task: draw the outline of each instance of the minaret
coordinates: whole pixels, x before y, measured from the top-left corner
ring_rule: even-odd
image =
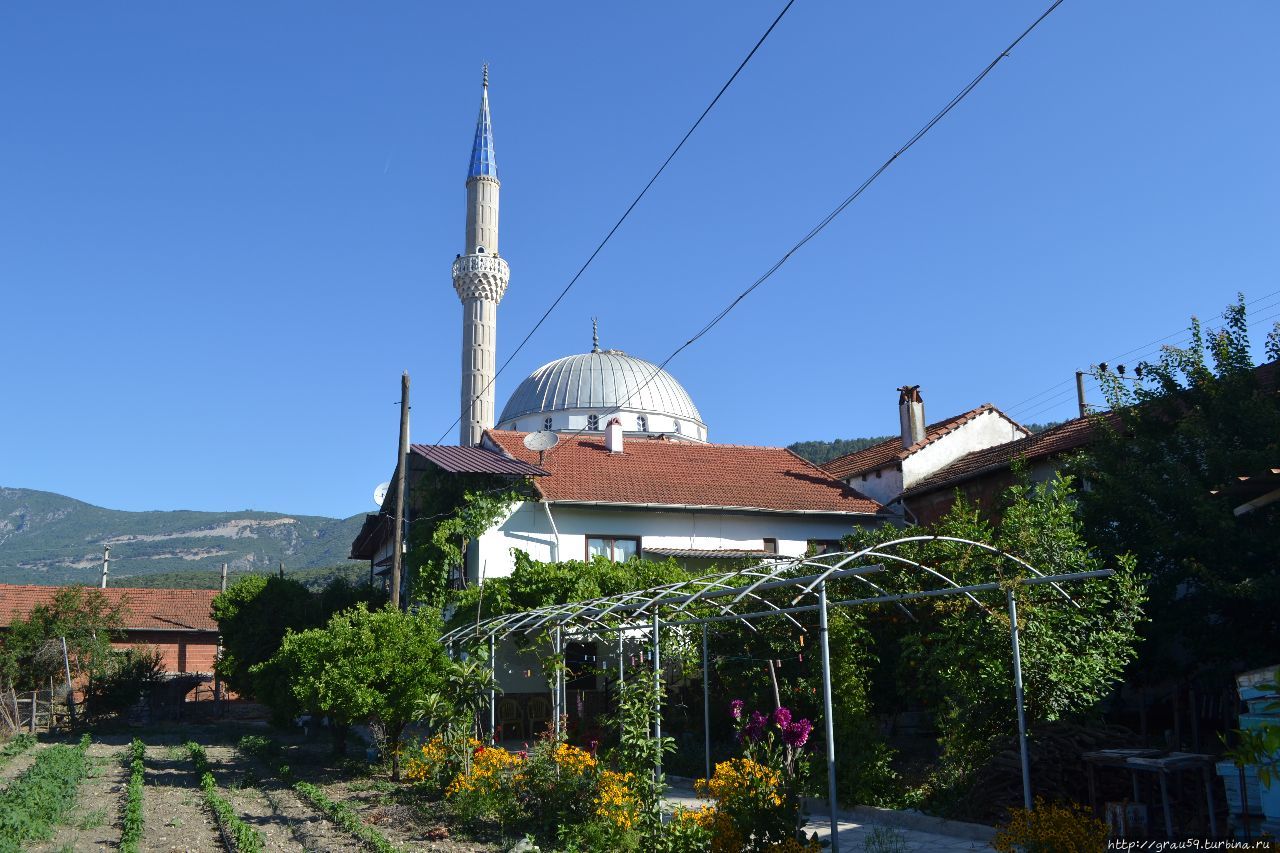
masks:
[[[484,68],[482,98],[466,184],[467,206],[464,252],[455,259],[452,270],[454,286],[463,306],[460,443],[465,446],[478,445],[484,430],[493,427],[495,417],[496,313],[509,281],[509,268],[498,252],[499,183],[494,152],[493,135],[487,95],[487,64]]]

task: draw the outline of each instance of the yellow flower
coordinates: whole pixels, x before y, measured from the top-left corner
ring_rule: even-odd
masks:
[[[596,815],[609,821],[622,830],[631,829],[638,820],[640,805],[629,785],[634,780],[633,773],[622,774],[609,770],[603,770],[599,776],[596,803]]]

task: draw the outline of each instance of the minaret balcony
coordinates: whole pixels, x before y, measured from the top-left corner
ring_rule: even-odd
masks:
[[[454,262],[452,270],[453,283],[459,298],[465,301],[469,299],[484,299],[496,302],[502,299],[510,278],[509,267],[506,261],[496,255],[481,253],[475,253],[458,257]]]
[[[487,254],[467,254],[459,257],[453,262],[452,275],[456,278],[472,273],[478,273],[494,275],[504,280],[509,280],[509,267],[506,261],[497,255]]]

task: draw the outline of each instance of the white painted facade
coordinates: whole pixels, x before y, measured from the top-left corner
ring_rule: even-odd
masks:
[[[877,469],[845,478],[848,484],[863,494],[885,505],[893,501],[906,489],[939,471],[967,454],[1024,438],[1029,434],[995,410],[988,409],[912,453],[902,460],[896,460]]]
[[[518,504],[508,517],[485,533],[469,551],[467,572],[468,580],[507,576],[514,570],[513,549],[520,549],[535,560],[545,562],[586,559],[588,536],[638,537],[641,552],[647,548],[719,550],[764,550],[766,539],[775,539],[781,556],[804,556],[811,540],[837,540],[852,532],[855,526],[875,524],[875,517],[835,513],[772,512],[761,510],[730,511],[721,509],[660,508],[622,505],[593,505],[531,501]]]

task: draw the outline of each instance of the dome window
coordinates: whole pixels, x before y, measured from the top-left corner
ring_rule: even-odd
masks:
[[[647,416],[643,415],[638,415],[636,419],[637,430],[641,432],[648,432]]]
[[[674,423],[674,433],[678,435],[682,434],[682,430],[681,423],[678,419]]]
[[[543,430],[551,430],[552,428],[553,420],[550,416],[543,419]]]
[[[596,414],[590,414],[587,418],[587,429],[591,431],[599,431],[599,416]]]

